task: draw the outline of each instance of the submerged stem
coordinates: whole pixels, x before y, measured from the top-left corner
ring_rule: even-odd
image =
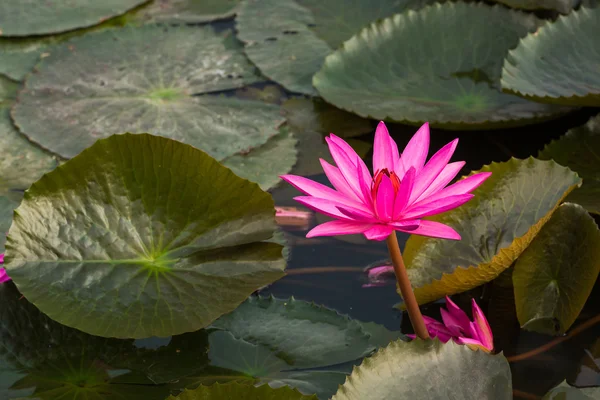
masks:
[[[402,296],[406,305],[410,320],[414,330],[417,336],[422,339],[429,339],[429,335],[422,315],[418,304],[410,283],[403,260],[395,232],[393,232],[386,240],[388,248],[393,264],[395,273],[400,290]]]

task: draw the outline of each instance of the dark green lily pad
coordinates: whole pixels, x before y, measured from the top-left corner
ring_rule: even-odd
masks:
[[[6,78],[0,76],[0,108],[6,104],[12,102],[16,98],[16,94],[19,84],[16,82]]]
[[[134,19],[139,18],[146,21],[172,23],[201,23],[224,19],[232,18],[235,14],[237,5],[241,0],[155,0],[151,4],[141,10]]]
[[[569,194],[566,200],[583,206],[590,212],[600,215],[600,177],[598,173],[600,169],[600,115],[590,119],[585,125],[571,129],[561,138],[550,143],[539,153],[538,158],[543,159],[552,159],[558,163],[565,166],[578,173],[583,179],[583,185]]]
[[[493,0],[494,2],[501,3],[509,7],[513,8],[529,10],[555,10],[563,14],[567,14],[580,2],[575,0]]]
[[[600,7],[590,7],[583,5],[580,9],[543,26],[536,32],[522,39],[517,47],[510,51],[504,63],[502,74],[502,86],[505,90],[537,101],[567,105],[600,106],[600,75],[597,68],[600,63],[600,41],[596,40],[600,33]]]
[[[0,253],[4,253],[5,247],[6,235],[11,225],[13,216],[13,211],[19,206],[20,199],[16,200],[14,199],[15,195],[11,193],[11,197],[5,196],[0,196]],[[21,197],[16,193],[18,196],[16,197]]]
[[[525,329],[553,335],[564,334],[576,320],[591,292],[600,271],[600,232],[594,220],[583,207],[570,203],[565,203],[559,207],[528,247],[518,258],[514,268],[513,279],[516,308],[520,324]]]
[[[124,134],[101,140],[79,155],[43,177],[28,190],[16,213],[7,241],[6,269],[24,295],[41,310],[59,322],[92,334],[125,338],[162,337],[197,330],[208,325],[220,316],[233,310],[255,290],[283,276],[282,246],[261,241],[271,238],[275,227],[272,197],[256,185],[238,177],[202,151],[176,141],[146,134]]]
[[[210,27],[170,27],[148,26],[138,28],[111,29],[85,35],[59,45],[37,65],[37,74],[29,75],[13,111],[13,117],[19,129],[33,141],[65,158],[73,157],[100,138],[122,132],[148,132],[188,143],[205,151],[220,160],[265,144],[268,139],[278,134],[278,127],[283,121],[276,105],[205,94],[240,87],[257,79],[255,68],[249,64],[233,37],[215,34]]]
[[[223,316],[213,323],[212,327],[231,332],[235,337],[257,345],[264,345],[290,366],[297,368],[313,368],[344,363],[366,356],[378,347],[388,343],[373,343],[370,334],[365,331],[359,322],[324,307],[292,298],[288,299],[277,299],[273,297],[251,297],[234,311]]]
[[[551,161],[542,161],[532,158],[520,160],[514,158],[507,162],[491,164],[476,172],[491,171],[492,175],[474,192],[475,197],[465,205],[429,219],[452,226],[463,237],[459,242],[412,235],[405,245],[405,258],[409,276],[420,304],[474,288],[495,278],[512,264],[529,245],[562,201],[573,189],[581,184],[581,179],[572,171]]]
[[[245,52],[263,74],[291,91],[311,95],[317,94],[312,85],[312,76],[318,71],[327,55],[340,44],[368,23],[404,10],[411,7],[416,7],[433,2],[429,0],[404,0],[398,1],[376,0],[366,0],[354,1],[350,7],[345,0],[330,0],[322,3],[312,0],[244,0],[240,5],[236,21],[239,38],[246,43]]]
[[[418,340],[408,342],[398,341],[394,342],[371,357],[364,360],[360,366],[354,368],[352,373],[331,400],[355,400],[362,399],[377,400],[400,399],[452,399],[479,400],[483,399],[508,400],[512,399],[512,388],[509,364],[503,355],[491,355],[482,351],[473,351],[467,346],[455,344],[452,340],[444,345],[438,339],[426,341]]]
[[[247,179],[258,184],[264,190],[268,190],[274,187],[281,182],[280,176],[289,173],[296,163],[297,158],[296,139],[287,127],[282,127],[279,134],[271,139],[265,144],[252,150],[246,154],[238,154],[222,160],[222,164],[229,168],[239,176]]]
[[[513,95],[502,93],[500,89],[500,77],[503,60],[509,49],[517,45],[520,38],[536,30],[540,23],[534,16],[510,10],[500,6],[491,7],[482,3],[449,3],[431,5],[416,11],[411,10],[377,22],[364,29],[350,39],[339,49],[327,57],[322,68],[313,78],[313,84],[323,98],[331,104],[364,117],[417,124],[429,121],[432,125],[450,129],[479,129],[521,125],[567,112],[568,108],[535,103]]]
[[[211,386],[201,386],[194,390],[187,390],[177,396],[171,396],[166,400],[222,400],[226,399],[247,400],[316,400],[317,396],[305,396],[293,388],[285,387],[274,389],[266,385],[258,387],[233,382],[222,385],[218,383]]]
[[[291,366],[274,351],[263,345],[256,345],[241,339],[236,339],[230,332],[222,331],[215,331],[209,337],[209,356],[212,366],[225,369],[232,372],[219,379],[233,380],[235,370],[240,378],[246,380],[250,377],[257,380],[256,385],[267,384],[274,388],[289,386],[296,388],[303,394],[308,395],[316,394],[320,400],[327,400],[345,380],[346,374],[338,371],[316,370],[293,370]],[[217,369],[217,375],[209,369],[206,374],[198,374],[197,383],[215,379],[225,373]],[[194,378],[188,378],[186,380],[192,382]]]
[[[58,33],[100,24],[106,20],[121,15],[149,0],[104,0],[100,2],[93,0],[56,0],[49,2],[42,2],[35,0],[11,0],[0,3],[0,36],[26,36]]]
[[[569,385],[565,380],[563,382],[549,391],[543,398],[542,400],[600,400],[600,387],[579,388]]]

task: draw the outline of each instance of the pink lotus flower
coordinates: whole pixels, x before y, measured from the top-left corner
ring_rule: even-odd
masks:
[[[4,268],[0,268],[0,283],[3,283],[7,281],[11,280],[11,279],[7,274]],[[4,263],[4,254],[0,254],[0,263]]]
[[[452,339],[459,344],[465,344],[472,348],[479,348],[490,353],[493,349],[493,337],[491,329],[482,311],[473,298],[472,300],[472,310],[474,321],[470,321],[466,313],[459,308],[447,295],[446,297],[446,305],[447,309],[441,309],[442,323],[430,317],[423,316],[429,334],[432,338],[437,337],[444,343]],[[414,339],[416,335],[406,335]]]
[[[460,235],[449,226],[422,218],[447,211],[466,203],[474,196],[470,193],[492,174],[488,172],[478,173],[446,187],[464,165],[464,161],[448,163],[458,143],[458,138],[442,148],[425,164],[429,148],[429,126],[426,122],[415,134],[400,155],[396,144],[390,136],[384,123],[380,122],[375,133],[373,160],[373,177],[358,154],[343,140],[332,133],[326,140],[337,167],[321,159],[323,169],[334,189],[300,176],[286,175],[281,177],[307,196],[294,197],[297,201],[309,208],[336,219],[319,225],[311,230],[305,237],[330,236],[362,233],[367,239],[380,241],[386,239],[395,230],[424,236],[460,240]]]

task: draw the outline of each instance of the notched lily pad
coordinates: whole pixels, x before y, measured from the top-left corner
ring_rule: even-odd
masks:
[[[546,160],[551,159],[562,165],[567,167],[576,172],[583,178],[583,185],[569,194],[566,200],[583,206],[591,213],[600,214],[600,176],[598,172],[600,168],[600,114],[590,119],[585,125],[571,129],[561,138],[550,143],[539,153],[538,158]]]
[[[201,149],[220,160],[265,144],[272,137],[278,134],[278,126],[283,123],[277,106],[255,101],[244,101],[230,97],[216,96],[209,93],[238,88],[258,79],[255,68],[248,62],[231,33],[217,34],[209,27],[164,27],[149,25],[138,28],[113,29],[85,35],[59,45],[37,65],[37,74],[30,74],[12,112],[16,125],[33,141],[65,158],[72,158],[98,139],[120,132],[148,132],[184,142]]]
[[[408,239],[405,249],[405,258],[408,268],[408,273],[417,298],[420,304],[435,300],[444,296],[468,290],[494,279],[514,262],[528,246],[567,195],[581,183],[579,176],[570,170],[552,161],[542,161],[532,158],[521,160],[512,158],[509,162],[491,164],[480,171],[489,171],[493,173],[474,193],[475,197],[468,203],[458,208],[431,218],[454,228],[463,238],[459,241],[452,241],[422,237],[414,235]]]
[[[202,23],[231,18],[235,15],[236,8],[241,0],[154,0],[151,4],[141,10],[134,18],[143,20],[143,21],[167,23]]]
[[[218,382],[211,386],[201,386],[194,390],[187,390],[177,396],[171,396],[166,400],[222,400],[226,399],[247,400],[316,400],[317,396],[306,396],[294,389],[287,387],[282,387],[275,390],[267,385],[257,387],[233,382],[220,385]]]
[[[0,36],[26,36],[58,33],[91,26],[99,24],[106,20],[120,15],[148,1],[149,0],[57,0],[41,2],[36,0],[10,0],[0,3]]]
[[[18,208],[8,236],[5,268],[23,294],[46,314],[61,323],[95,335],[126,338],[161,337],[197,330],[208,325],[221,315],[233,310],[255,290],[282,277],[285,265],[280,244],[261,242],[271,237],[275,228],[273,203],[270,195],[260,190],[258,186],[238,177],[204,152],[173,140],[146,134],[123,134],[102,140],[34,183]]]
[[[506,58],[502,72],[502,86],[504,90],[541,102],[580,106],[600,106],[600,75],[597,70],[600,63],[600,43],[597,39],[600,34],[600,6],[583,6],[566,16],[560,16],[554,23],[548,23],[535,32],[520,40],[518,46],[509,52]]]
[[[569,385],[565,380],[557,386],[552,389],[544,396],[542,400],[596,400],[600,399],[600,388],[596,387],[584,388],[579,388]]]
[[[494,2],[501,3],[511,8],[530,10],[555,10],[563,14],[567,14],[572,11],[573,8],[579,4],[579,0],[493,0]]]
[[[426,400],[440,398],[473,400],[488,399],[508,400],[512,398],[511,372],[508,363],[503,355],[491,355],[482,351],[474,351],[465,346],[456,344],[451,341],[445,344],[436,339],[427,341],[417,340],[409,342],[397,341],[368,358],[359,366],[354,368],[352,373],[331,400],[355,400],[364,399],[377,400],[400,399],[421,399]]]
[[[559,207],[528,247],[517,259],[512,276],[517,314],[521,326],[525,329],[553,335],[564,334],[576,320],[590,294],[598,276],[600,269],[600,232],[594,220],[583,207],[570,203],[565,203]]]
[[[433,125],[449,129],[479,129],[521,125],[567,112],[568,108],[535,103],[501,91],[500,78],[502,63],[508,50],[516,45],[521,37],[536,30],[541,22],[533,16],[497,6],[491,7],[482,3],[449,2],[425,7],[417,11],[410,10],[371,24],[344,43],[342,47],[327,57],[322,68],[313,78],[313,84],[321,96],[331,104],[364,117],[417,124],[428,121]]]

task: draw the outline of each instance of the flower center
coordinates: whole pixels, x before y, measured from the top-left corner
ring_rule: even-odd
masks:
[[[401,182],[397,175],[393,172],[388,171],[388,169],[384,169],[377,171],[374,177],[371,189],[372,198],[375,199],[381,182],[384,176],[390,178],[394,191],[394,195],[396,195],[401,185]]]

